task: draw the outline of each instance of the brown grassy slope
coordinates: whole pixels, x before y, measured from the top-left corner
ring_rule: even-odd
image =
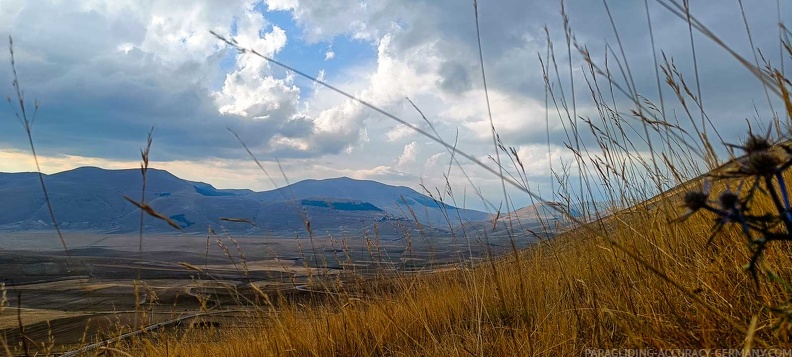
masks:
[[[668,223],[681,214],[678,197],[662,202],[655,209],[637,208],[564,235],[522,252],[519,265],[512,256],[473,268],[397,279],[396,288],[362,299],[343,296],[307,305],[288,305],[279,312],[252,317],[255,327],[207,332],[194,331],[182,337],[163,336],[169,343],[143,341],[126,347],[137,353],[156,355],[211,356],[307,355],[578,355],[586,348],[638,347],[649,348],[742,348],[753,316],[757,317],[754,346],[791,346],[787,328],[774,329],[779,317],[765,309],[790,298],[780,285],[761,278],[758,288],[742,267],[750,258],[744,239],[735,228],[728,228],[706,247],[713,218],[701,213],[681,223]],[[777,244],[767,252],[766,265],[788,281],[792,276],[789,245]],[[677,284],[682,290],[608,243],[603,234],[632,252]]]

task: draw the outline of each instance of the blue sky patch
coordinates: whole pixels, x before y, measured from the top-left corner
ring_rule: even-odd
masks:
[[[275,55],[276,59],[295,68],[315,76],[323,69],[328,80],[340,74],[345,69],[376,61],[377,57],[377,45],[367,41],[355,39],[345,35],[335,37],[329,42],[308,43],[303,39],[302,30],[294,21],[291,12],[285,11],[262,12],[269,23],[266,32],[272,31],[272,26],[277,26],[285,31],[287,38],[287,45]],[[312,86],[309,81],[301,78],[295,78],[295,84],[301,89],[301,94],[305,99],[312,94]],[[275,77],[281,77],[286,73],[282,70],[274,69]],[[326,60],[326,53],[332,50],[335,54],[334,58]]]

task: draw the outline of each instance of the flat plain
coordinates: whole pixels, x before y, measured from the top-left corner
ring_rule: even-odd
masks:
[[[376,277],[408,273],[417,274],[452,269],[464,261],[477,260],[486,254],[501,252],[508,247],[506,237],[487,237],[488,250],[482,241],[435,236],[427,237],[417,233],[413,239],[398,235],[343,234],[308,237],[309,235],[257,237],[248,236],[234,237],[228,235],[162,234],[144,235],[141,253],[139,235],[89,232],[66,232],[64,236],[70,251],[67,255],[53,232],[0,233],[0,273],[7,301],[6,308],[0,314],[0,335],[13,347],[20,348],[20,321],[28,341],[53,346],[55,351],[117,335],[135,326],[141,327],[198,313],[206,314],[201,323],[238,326],[245,321],[234,317],[255,308],[259,292],[293,299],[300,299],[327,292],[337,286]]]

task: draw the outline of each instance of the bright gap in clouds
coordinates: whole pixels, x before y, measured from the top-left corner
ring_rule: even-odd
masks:
[[[276,59],[303,72],[318,77],[321,71],[324,71],[324,79],[333,82],[344,79],[338,77],[343,75],[345,70],[353,67],[370,65],[377,62],[377,44],[363,39],[355,39],[346,35],[335,36],[331,39],[315,42],[308,42],[303,35],[303,30],[296,24],[291,11],[277,10],[269,11],[263,2],[254,8],[261,12],[270,25],[264,31],[271,31],[273,26],[277,26],[285,31],[288,40],[286,46],[277,54]],[[301,97],[310,98],[313,92],[314,83],[300,77],[293,82],[300,88]],[[285,71],[273,65],[273,71],[279,76],[285,75]]]

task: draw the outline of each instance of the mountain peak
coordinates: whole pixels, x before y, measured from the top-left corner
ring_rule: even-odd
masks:
[[[440,203],[408,187],[389,185],[371,180],[360,180],[344,176],[332,178],[303,180],[275,190],[260,192],[219,189],[207,183],[181,179],[164,170],[151,168],[147,173],[146,202],[159,213],[186,224],[192,229],[227,226],[219,217],[235,217],[249,219],[260,226],[275,229],[300,229],[303,223],[294,207],[302,207],[312,215],[312,219],[334,229],[343,226],[357,225],[362,220],[380,219],[383,215],[413,220],[415,215],[422,224],[439,226],[448,226],[446,210],[454,210],[453,217],[460,217],[464,221],[485,220],[488,214],[479,211],[460,209]],[[107,231],[129,231],[139,228],[139,211],[123,198],[127,196],[139,199],[142,193],[142,176],[139,168],[115,170],[86,166],[47,176],[47,184],[55,213],[64,228],[77,229],[97,229]],[[43,197],[34,173],[27,175],[0,174],[0,194],[15,198],[14,202],[24,202],[24,205],[0,205],[0,230],[43,229],[48,219],[41,207]],[[146,227],[159,230],[168,230],[167,225],[155,219],[147,219]]]
[[[336,177],[317,179],[308,179],[297,181],[300,182],[307,182],[305,181],[312,182],[374,182],[376,181],[366,180],[356,179],[345,176],[339,176],[341,177]]]

